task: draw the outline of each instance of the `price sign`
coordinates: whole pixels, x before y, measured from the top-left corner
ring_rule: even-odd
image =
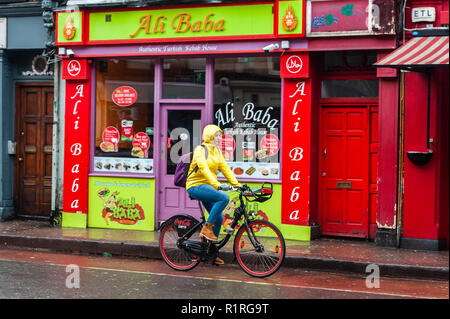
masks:
[[[115,89],[112,94],[112,99],[115,104],[122,107],[130,106],[136,102],[137,100],[137,93],[135,89],[129,86],[122,86]]]

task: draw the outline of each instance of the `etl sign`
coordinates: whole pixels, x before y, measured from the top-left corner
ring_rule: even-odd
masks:
[[[420,7],[416,8],[412,8],[412,21],[413,23],[420,22],[434,22],[436,19],[436,12],[434,7]]]

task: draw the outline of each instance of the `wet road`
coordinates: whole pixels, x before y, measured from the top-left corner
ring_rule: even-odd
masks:
[[[345,299],[414,298],[449,298],[449,290],[448,281],[437,281],[388,278],[381,278],[379,288],[366,288],[366,274],[356,275],[324,273],[284,268],[269,278],[261,279],[249,277],[236,265],[220,267],[203,264],[189,272],[176,272],[167,267],[163,261],[157,260],[115,258],[111,257],[70,255],[22,250],[0,249],[0,298],[40,298],[73,299],[71,298],[170,299],[186,298],[193,299],[310,299],[333,298]]]

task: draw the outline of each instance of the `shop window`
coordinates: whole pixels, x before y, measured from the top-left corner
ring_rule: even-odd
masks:
[[[375,68],[373,68],[373,63],[377,62],[377,52],[368,50],[369,51],[332,51],[324,53],[324,70],[326,74],[335,73],[356,73],[354,72],[362,73],[360,72],[369,73],[375,73]]]
[[[154,60],[120,60],[112,59],[96,63],[96,98],[94,172],[133,173],[149,174],[153,173],[153,142],[154,120]]]
[[[202,58],[192,58],[190,59],[164,59],[163,64],[163,99],[205,99],[205,81],[206,59]]]
[[[280,125],[281,85],[279,66],[279,57],[231,57],[233,58],[215,58],[214,73],[214,123],[223,129],[224,135],[222,146],[222,150],[229,165],[238,178],[280,179]]]
[[[378,97],[378,89],[379,84],[377,79],[333,79],[331,80],[322,80],[322,84],[321,95],[322,98],[349,98],[353,97],[360,98],[373,98]]]

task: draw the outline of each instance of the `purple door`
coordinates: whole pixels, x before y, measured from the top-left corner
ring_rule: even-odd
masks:
[[[193,151],[194,147],[200,144],[203,125],[204,121],[203,108],[200,106],[163,106],[161,109],[161,148],[160,161],[159,184],[159,221],[166,220],[172,216],[178,214],[188,214],[198,218],[200,217],[200,213],[197,201],[190,200],[188,195],[185,189],[175,186],[173,181],[175,169],[179,159],[182,155]]]

